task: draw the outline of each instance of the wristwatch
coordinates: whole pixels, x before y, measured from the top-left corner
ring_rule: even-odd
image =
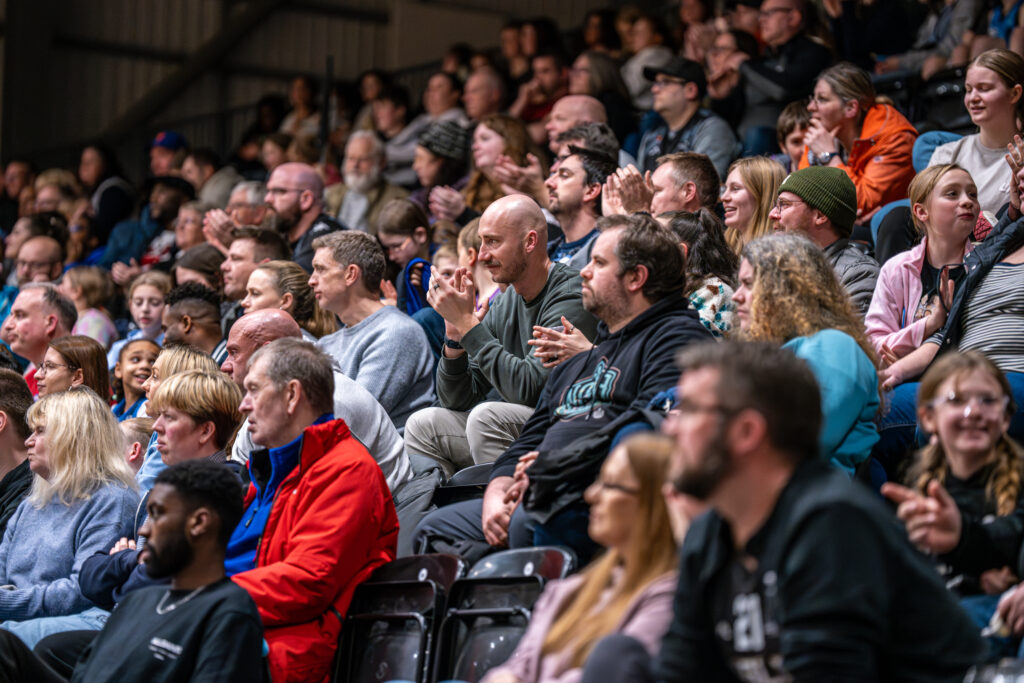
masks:
[[[810,155],[811,159],[810,160],[811,165],[822,166],[827,166],[834,157],[838,156],[839,152],[835,151],[831,152],[827,152],[820,154],[814,154],[813,151]]]
[[[464,348],[460,343],[446,337],[444,339],[444,345],[449,348],[456,350],[461,350]]]

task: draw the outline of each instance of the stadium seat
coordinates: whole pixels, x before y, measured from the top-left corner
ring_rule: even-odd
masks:
[[[432,504],[441,507],[466,500],[482,497],[489,481],[492,463],[484,463],[465,468],[455,473],[444,486],[435,489]]]
[[[430,667],[430,654],[448,590],[466,571],[466,562],[452,555],[432,554],[400,558],[377,569],[371,577],[357,588],[345,619],[335,664],[333,681],[355,683],[365,681],[407,680],[423,683],[427,680]]]
[[[455,582],[451,589],[449,605],[439,632],[433,681],[457,680],[475,683],[489,670],[507,660],[514,650],[528,625],[532,608],[548,580],[563,578],[573,570],[576,557],[562,548],[539,547],[510,550],[489,555],[477,562],[466,577]]]

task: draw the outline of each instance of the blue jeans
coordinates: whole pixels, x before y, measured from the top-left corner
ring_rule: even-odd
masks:
[[[68,631],[81,630],[93,630],[98,631],[103,628],[110,613],[96,606],[78,614],[52,617],[43,617],[21,621],[7,621],[0,623],[0,627],[14,633],[30,648],[34,648],[38,641],[47,636]]]

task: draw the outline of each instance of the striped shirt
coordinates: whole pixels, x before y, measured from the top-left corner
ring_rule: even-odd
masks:
[[[959,346],[960,351],[975,350],[984,354],[1005,372],[1024,372],[1024,264],[997,263],[969,297],[965,305],[962,337]]]

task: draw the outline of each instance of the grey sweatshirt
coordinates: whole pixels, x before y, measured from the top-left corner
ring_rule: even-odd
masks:
[[[482,321],[463,337],[461,342],[467,352],[456,358],[442,358],[438,365],[436,382],[438,397],[444,407],[454,410],[468,410],[485,399],[492,387],[507,402],[529,406],[535,406],[550,372],[532,354],[533,348],[526,343],[532,338],[534,324],[549,327],[559,326],[563,315],[589,339],[595,339],[597,320],[582,308],[582,281],[577,270],[564,264],[556,263],[550,268],[545,286],[533,300],[528,302],[511,287],[496,298]]]
[[[22,502],[10,520],[0,547],[0,584],[16,588],[0,590],[0,620],[25,620],[35,618],[75,614],[93,606],[80,592],[78,575],[84,560],[98,552],[106,552],[122,537],[134,538],[134,520],[139,498],[136,492],[118,484],[109,484],[99,489],[87,500],[78,500],[69,506],[62,504],[56,496],[44,507],[37,509],[29,498]]]
[[[413,476],[411,465],[404,449],[404,442],[385,411],[373,396],[359,384],[345,376],[336,368],[334,374],[335,387],[334,396],[334,416],[345,421],[353,435],[363,444],[381,468],[390,490],[394,492]],[[231,459],[245,465],[255,447],[248,431],[248,417],[240,428],[232,450]]]
[[[321,338],[317,346],[334,358],[343,373],[363,386],[380,404],[389,415],[396,428],[402,430],[409,414],[433,404],[434,396],[432,369],[434,360],[424,332],[419,324],[393,306],[385,306],[358,323]]]

